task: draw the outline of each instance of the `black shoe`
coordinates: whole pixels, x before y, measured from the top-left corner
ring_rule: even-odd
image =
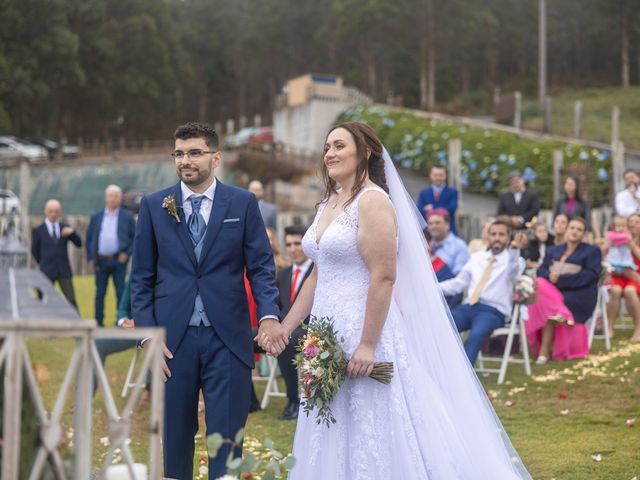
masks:
[[[262,410],[261,409],[261,407],[260,403],[254,402],[253,402],[250,404],[249,413],[251,413]]]
[[[280,420],[292,420],[297,419],[298,415],[299,406],[299,402],[292,402],[290,401],[285,408],[282,415],[277,418]]]

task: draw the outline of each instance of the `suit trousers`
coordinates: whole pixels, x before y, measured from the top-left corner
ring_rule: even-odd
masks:
[[[77,310],[77,306],[72,278],[70,277],[62,278],[59,277],[55,278],[49,278],[54,285],[56,281],[57,282],[64,296],[71,305]]]
[[[116,309],[120,302],[124,288],[127,265],[119,262],[116,258],[112,259],[98,259],[96,264],[97,270],[95,273],[96,285],[95,308],[95,319],[100,326],[104,326],[104,298],[106,294],[108,285],[109,278],[112,276],[117,298]]]
[[[487,340],[495,329],[504,326],[505,322],[505,315],[492,306],[480,303],[476,303],[475,305],[463,304],[453,310],[452,315],[457,328],[459,332],[470,330],[469,336],[464,343],[464,349],[471,363],[475,363],[478,353],[482,347],[483,343]]]
[[[231,351],[221,340],[213,328],[202,325],[187,327],[185,335],[173,358],[166,360],[172,376],[165,383],[165,400],[164,461],[165,477],[183,480],[193,479],[194,437],[198,430],[198,404],[199,392],[202,388],[205,404],[206,434],[220,433],[223,437],[233,439],[238,431],[244,427],[248,415],[251,390],[251,369],[238,358]],[[209,460],[209,480],[217,479],[226,473],[226,462],[230,449],[227,444],[219,450],[217,457]],[[242,451],[238,448],[234,455],[240,456]]]

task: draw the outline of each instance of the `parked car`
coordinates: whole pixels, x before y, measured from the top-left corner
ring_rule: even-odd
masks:
[[[261,129],[258,127],[248,127],[242,129],[235,134],[225,137],[224,147],[231,150],[248,146],[249,139],[252,135],[256,134]]]
[[[49,156],[49,160],[53,160],[57,158],[79,158],[81,150],[79,146],[73,145],[63,144],[47,138],[41,137],[29,138],[29,141],[33,144],[44,147],[47,151]]]
[[[45,160],[49,157],[46,149],[40,146],[36,145],[20,140],[13,136],[0,136],[0,159],[6,160],[8,159],[12,160],[20,158],[25,158],[33,162],[37,162]]]
[[[256,133],[249,138],[248,143],[249,147],[269,152],[273,152],[275,149],[275,144],[273,134],[273,127],[267,126],[268,127],[263,127]]]
[[[19,199],[13,191],[4,189],[0,189],[0,214],[8,214],[6,213],[16,214],[20,213],[21,205]]]
[[[139,213],[141,200],[146,195],[152,192],[152,189],[144,187],[134,187],[126,190],[123,194],[123,206],[128,209],[132,212],[137,215]]]

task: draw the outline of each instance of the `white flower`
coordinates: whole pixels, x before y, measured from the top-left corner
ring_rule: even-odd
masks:
[[[221,477],[217,477],[219,478],[216,480],[238,480],[238,477],[236,477],[232,475],[227,474]]]
[[[208,467],[204,465],[201,465],[198,470],[199,474],[202,475],[207,475],[208,473]],[[236,477],[231,477],[234,478]]]
[[[317,367],[312,373],[313,376],[317,378],[322,378],[322,377],[324,373],[324,369],[321,367]]]

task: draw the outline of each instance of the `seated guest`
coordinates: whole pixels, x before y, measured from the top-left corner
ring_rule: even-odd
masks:
[[[640,211],[640,190],[638,187],[640,184],[640,179],[637,173],[634,169],[630,168],[625,170],[623,176],[625,187],[625,189],[616,193],[615,202],[615,210],[617,214],[626,217],[630,216],[632,214]]]
[[[437,164],[430,167],[430,175],[431,186],[421,190],[417,203],[418,208],[424,217],[431,209],[442,208],[447,210],[449,214],[451,231],[457,235],[455,217],[458,204],[458,190],[446,184],[447,176],[447,171],[444,166]]]
[[[433,254],[440,257],[449,267],[454,275],[460,272],[469,258],[466,243],[450,231],[449,215],[446,209],[432,209],[427,213],[428,231],[431,238],[430,247]]]
[[[514,228],[519,229],[525,228],[525,224],[531,221],[540,212],[540,203],[538,195],[534,190],[526,189],[525,182],[518,170],[510,172],[509,178],[510,191],[500,195],[497,215],[506,215],[510,217]]]
[[[455,276],[445,262],[440,257],[433,255],[429,246],[430,242],[430,236],[427,229],[425,229],[424,234],[427,242],[427,246],[436,278],[439,283],[454,278]],[[445,296],[445,299],[450,310],[451,310],[457,306],[462,302],[463,294],[462,293],[454,295]]]
[[[553,229],[554,245],[560,245],[565,243],[565,238],[564,238],[569,222],[569,217],[564,213],[559,213],[555,215],[553,223]]]
[[[549,358],[560,360],[580,358],[588,354],[588,333],[585,323],[591,317],[596,305],[598,293],[598,283],[601,271],[601,253],[599,249],[582,241],[586,228],[586,222],[580,216],[570,220],[565,237],[564,244],[548,248],[543,262],[538,270],[536,302],[528,306],[529,320],[525,323],[527,336],[532,352],[538,356],[537,363],[542,364],[547,362]]]
[[[585,201],[582,198],[580,192],[579,181],[576,177],[568,176],[565,180],[563,187],[563,198],[557,201],[555,206],[554,215],[561,213],[566,214],[569,218],[578,216],[586,220],[588,230],[591,230],[589,211]]]
[[[511,314],[512,304],[512,294],[516,278],[524,270],[524,260],[519,256],[520,249],[527,245],[526,235],[520,231],[511,242],[511,227],[509,223],[497,219],[489,229],[490,249],[473,254],[460,273],[455,278],[439,283],[445,295],[459,294],[467,290],[469,294],[466,302],[453,310],[452,315],[459,333],[470,329],[470,333],[464,344],[465,351],[471,363],[475,363],[478,354],[485,340],[489,338],[494,329],[504,326],[506,318]]]
[[[534,238],[531,240],[526,248],[522,250],[521,255],[525,260],[527,269],[537,269],[541,265],[545,255],[547,247],[554,245],[554,236],[550,234],[545,224],[541,222],[537,222],[532,227],[534,234]]]
[[[303,284],[313,270],[313,263],[304,253],[302,246],[302,239],[306,231],[304,226],[290,226],[285,228],[285,244],[287,255],[292,265],[281,270],[277,275],[276,284],[279,291],[279,305],[282,317],[286,316],[295,300]],[[301,323],[293,332],[288,343],[283,352],[277,357],[279,367],[286,385],[288,403],[283,413],[278,419],[282,420],[292,420],[297,419],[300,401],[299,397],[298,372],[293,364],[300,338],[304,336],[305,332]],[[308,324],[308,317],[303,323]]]

